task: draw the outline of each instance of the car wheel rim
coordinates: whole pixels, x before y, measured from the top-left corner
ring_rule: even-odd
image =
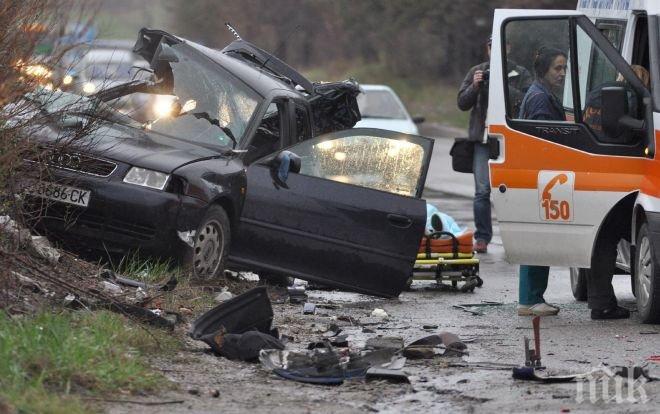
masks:
[[[224,249],[224,236],[222,232],[220,224],[216,221],[209,221],[203,227],[197,237],[194,252],[193,262],[195,274],[204,277],[212,276],[217,271]]]
[[[647,306],[650,300],[651,284],[651,279],[654,273],[654,266],[652,258],[651,246],[648,237],[643,237],[640,244],[640,250],[637,270],[638,285],[637,294],[638,304],[643,307]]]

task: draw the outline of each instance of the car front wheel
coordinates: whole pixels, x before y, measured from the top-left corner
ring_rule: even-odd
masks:
[[[231,238],[231,232],[229,220],[227,215],[223,208],[217,205],[213,205],[208,209],[197,230],[192,248],[187,250],[184,260],[185,265],[192,270],[193,276],[199,278],[213,278],[222,276],[229,249]]]
[[[643,323],[655,323],[660,322],[660,270],[656,255],[656,249],[659,247],[654,245],[653,241],[649,234],[648,224],[644,223],[639,230],[637,238],[637,245],[635,263],[636,295],[638,310]]]
[[[587,301],[587,282],[589,269],[570,267],[570,277],[571,287],[574,298],[578,301]]]

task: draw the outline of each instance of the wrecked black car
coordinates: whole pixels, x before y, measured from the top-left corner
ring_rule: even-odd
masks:
[[[225,267],[254,270],[265,274],[286,275],[379,296],[398,296],[411,272],[425,221],[426,207],[421,197],[433,143],[430,139],[387,131],[351,128],[360,117],[355,100],[359,87],[353,82],[313,84],[277,58],[239,38],[220,52],[157,30],[141,29],[134,51],[148,61],[153,72],[150,77],[103,90],[66,110],[52,103],[69,95],[52,91],[44,108],[58,114],[37,139],[52,150],[46,161],[52,168],[52,175],[27,192],[34,199],[50,201],[46,213],[40,216],[40,226],[50,234],[88,247],[109,251],[139,250],[146,253],[181,258],[198,276],[211,277],[220,274]],[[170,113],[142,123],[112,104],[133,93],[170,97]],[[63,148],[54,144],[64,131],[83,128],[92,121],[96,125],[86,135]]]

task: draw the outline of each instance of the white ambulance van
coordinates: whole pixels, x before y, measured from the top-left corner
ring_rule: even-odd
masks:
[[[490,73],[488,135],[499,142],[499,154],[489,163],[492,195],[508,260],[513,263],[572,267],[571,276],[575,298],[586,299],[586,277],[590,271],[614,271],[614,259],[618,251],[617,268],[630,274],[640,316],[644,323],[660,323],[660,155],[656,155],[656,142],[660,137],[660,0],[579,0],[577,10],[496,10],[494,17]],[[519,110],[521,93],[510,89],[507,82],[513,63],[524,66],[534,75],[534,61],[543,48],[560,49],[566,57],[565,81],[551,90],[564,113],[561,119],[533,118]]]

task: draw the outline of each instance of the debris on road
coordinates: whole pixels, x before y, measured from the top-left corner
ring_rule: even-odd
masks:
[[[217,294],[214,299],[217,303],[221,303],[231,299],[234,295],[232,293],[228,291],[226,287],[223,287],[220,293]]]
[[[312,303],[305,303],[303,306],[303,314],[306,315],[311,315],[315,314],[316,310],[316,305]]]
[[[475,316],[481,316],[485,315],[481,312],[466,306],[462,305],[454,305],[451,307],[462,310],[471,314]]]
[[[289,296],[289,302],[292,304],[298,304],[307,302],[308,296],[306,293],[306,288],[300,285],[296,285],[287,288]]]
[[[405,362],[405,358],[398,357],[388,350],[373,351],[362,355],[358,353],[338,354],[332,347],[304,352],[269,350],[262,350],[259,357],[263,367],[286,379],[300,382],[325,385],[340,385],[347,379],[362,379],[366,378],[368,370],[373,367],[401,370]]]
[[[376,318],[387,319],[388,317],[388,315],[385,310],[379,308],[375,308],[371,313],[371,316]]]
[[[403,338],[397,337],[385,337],[379,336],[377,337],[370,338],[366,341],[365,348],[366,349],[380,350],[385,349],[395,351],[395,352],[400,351],[404,348],[404,343]]]

